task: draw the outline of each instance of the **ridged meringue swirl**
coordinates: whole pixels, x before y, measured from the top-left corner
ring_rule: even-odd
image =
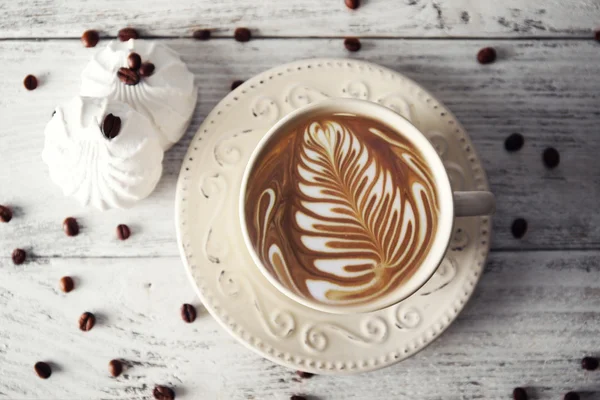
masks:
[[[127,42],[112,41],[95,55],[85,68],[82,74],[81,96],[106,97],[126,103],[147,117],[157,126],[160,133],[161,146],[166,150],[179,140],[185,133],[190,121],[197,99],[197,89],[194,84],[194,77],[177,53],[163,45],[142,40],[131,39]],[[127,85],[121,82],[117,75],[119,68],[127,66],[127,57],[132,52],[138,53],[144,62],[151,62],[156,67],[151,77],[143,77],[137,85]]]
[[[144,116],[123,103],[97,98],[76,97],[63,107],[58,107],[45,129],[45,143],[42,155],[43,160],[48,166],[52,181],[62,188],[65,195],[74,197],[84,206],[90,205],[103,210],[110,208],[127,208],[149,195],[155,188],[162,174],[163,151],[158,138],[159,134],[151,122]],[[101,126],[105,116],[110,113],[121,118],[121,126],[118,136],[109,140],[103,136]]]

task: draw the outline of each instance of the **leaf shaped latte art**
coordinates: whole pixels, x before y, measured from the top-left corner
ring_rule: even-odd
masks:
[[[370,129],[366,135],[380,136],[396,157],[384,157],[387,153],[366,145],[361,138],[348,128],[335,121],[312,122],[304,132],[297,170],[299,176],[298,189],[301,200],[294,217],[301,233],[300,240],[306,251],[312,254],[312,263],[316,270],[305,283],[310,295],[320,301],[330,303],[366,301],[384,294],[411,276],[426,254],[436,227],[435,209],[436,203],[431,174],[424,167],[409,147],[375,129]]]

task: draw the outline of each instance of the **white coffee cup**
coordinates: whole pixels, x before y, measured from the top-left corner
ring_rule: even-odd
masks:
[[[240,218],[244,239],[248,249],[259,270],[277,289],[290,298],[308,307],[325,312],[340,314],[361,313],[382,309],[402,301],[413,294],[427,282],[442,262],[450,241],[455,217],[479,216],[493,214],[495,207],[495,200],[492,193],[484,191],[452,192],[449,178],[441,159],[427,138],[410,122],[397,113],[383,106],[363,100],[344,98],[332,98],[297,109],[276,123],[261,140],[251,155],[242,180],[239,204]],[[286,130],[297,121],[303,120],[312,115],[323,112],[342,113],[359,115],[379,121],[393,128],[412,144],[419,152],[432,173],[439,201],[438,224],[428,253],[410,278],[386,294],[365,303],[353,305],[344,305],[328,304],[300,295],[282,283],[262,262],[248,232],[245,213],[247,188],[253,183],[248,180],[262,150],[272,137]]]

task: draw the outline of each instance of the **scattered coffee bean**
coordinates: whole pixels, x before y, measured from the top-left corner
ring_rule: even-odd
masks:
[[[308,379],[314,376],[314,374],[308,372],[300,371],[296,371],[296,374],[301,378]]]
[[[232,92],[234,90],[242,84],[245,82],[242,80],[236,80],[231,83],[231,88]]]
[[[582,368],[586,370],[591,371],[598,369],[599,365],[599,361],[598,358],[592,357],[584,357],[581,362]]]
[[[527,231],[528,225],[526,220],[522,218],[518,218],[513,221],[511,228],[512,235],[516,238],[519,239],[523,237]]]
[[[99,33],[95,30],[87,30],[82,34],[81,39],[81,40],[83,44],[86,48],[91,48],[96,46],[99,41]]]
[[[60,279],[59,284],[60,289],[64,292],[67,293],[71,292],[74,288],[74,282],[72,278],[68,276],[65,276]]]
[[[153,392],[154,398],[157,400],[171,400],[175,399],[175,395],[174,391],[170,388],[165,386],[158,385],[154,388]]]
[[[496,52],[494,48],[490,47],[487,47],[480,50],[477,55],[477,59],[480,64],[488,64],[494,62],[496,59]]]
[[[119,224],[121,225],[118,225],[116,230],[117,232],[117,237],[121,240],[125,240],[129,238],[131,233],[129,228],[128,226],[124,224]]]
[[[16,265],[19,265],[24,263],[26,259],[26,252],[22,249],[17,248],[13,251],[12,256],[13,263]]]
[[[140,80],[140,75],[139,77],[138,72],[131,70],[132,69],[122,67],[118,70],[117,75],[121,81],[123,83],[127,85],[134,85],[138,84]]]
[[[569,392],[565,394],[564,399],[565,400],[580,400],[580,397],[578,393],[576,392]]]
[[[208,29],[198,29],[193,32],[193,37],[198,40],[209,40],[211,37],[211,31]]]
[[[359,0],[345,0],[345,4],[349,9],[353,9],[353,10],[358,8],[360,4]]]
[[[554,148],[550,147],[550,148],[545,149],[543,153],[543,161],[545,165],[548,169],[552,169],[558,166],[560,162],[560,155],[558,151]]]
[[[242,27],[235,29],[234,33],[234,37],[236,41],[241,42],[248,42],[251,38],[251,33],[249,29]]]
[[[76,219],[72,217],[67,217],[63,222],[63,229],[66,235],[69,236],[77,236],[79,232],[79,226]]]
[[[55,113],[56,115],[56,110],[54,110],[51,115],[51,117],[54,117]]]
[[[33,75],[30,74],[25,77],[24,82],[23,82],[26,89],[30,91],[31,91],[37,88],[38,84],[38,82],[37,78]]]
[[[37,362],[34,366],[35,371],[38,376],[42,379],[47,379],[51,376],[52,372],[50,365],[44,362]]]
[[[290,398],[290,400],[307,400],[306,397],[298,395],[292,395]]]
[[[525,390],[526,389],[520,388],[522,387],[518,387],[513,390],[513,399],[516,400],[528,400],[528,396]]]
[[[114,377],[118,377],[122,372],[123,368],[123,366],[120,360],[114,359],[109,362],[109,367],[108,367],[110,375]]]
[[[154,64],[149,62],[146,62],[142,64],[140,68],[139,73],[142,77],[148,77],[152,75],[155,69],[155,65]]]
[[[10,222],[10,221],[12,218],[12,212],[8,207],[1,205],[0,206],[0,221],[6,223]]]
[[[130,53],[127,59],[128,65],[130,69],[137,71],[140,67],[142,63],[142,59],[138,53],[134,52]]]
[[[95,315],[89,312],[85,312],[80,316],[79,321],[79,326],[80,330],[85,331],[89,331],[94,327],[95,323]]]
[[[121,29],[118,33],[118,39],[123,42],[127,41],[131,39],[138,39],[139,35],[137,31],[133,28],[129,27]]]
[[[188,323],[191,323],[195,321],[196,317],[196,310],[194,306],[189,304],[183,304],[181,308],[181,316],[184,321]]]
[[[105,116],[101,129],[103,134],[105,138],[110,139],[108,140],[115,138],[119,134],[121,126],[121,121],[120,117],[114,116],[111,112]]]
[[[344,45],[347,50],[351,52],[356,52],[360,50],[361,48],[361,43],[359,39],[353,37],[349,37],[344,40]]]
[[[512,134],[506,138],[504,145],[506,150],[510,152],[514,152],[520,150],[524,144],[524,138],[521,134],[517,133]]]

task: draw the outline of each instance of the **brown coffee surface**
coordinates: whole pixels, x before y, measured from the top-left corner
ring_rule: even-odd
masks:
[[[408,280],[419,268],[431,247],[438,223],[438,198],[432,173],[418,150],[401,134],[382,123],[367,117],[347,114],[328,113],[315,115],[291,122],[270,139],[260,152],[249,175],[245,198],[245,217],[250,239],[258,257],[280,283],[302,297],[337,306],[362,304],[384,296]]]

